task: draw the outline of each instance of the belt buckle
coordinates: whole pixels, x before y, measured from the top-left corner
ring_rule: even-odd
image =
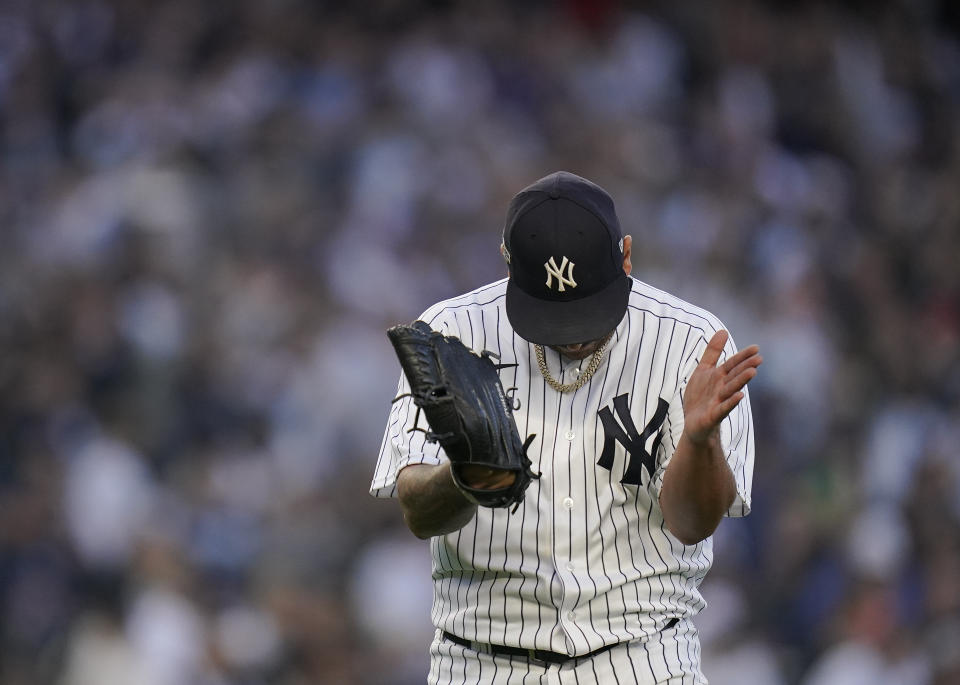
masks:
[[[528,660],[532,662],[536,662],[537,664],[545,667],[550,665],[552,662],[546,659],[540,657],[541,650],[533,649],[527,649],[527,656]]]
[[[482,653],[491,655],[494,654],[492,645],[475,641],[471,641],[470,644],[472,650]]]

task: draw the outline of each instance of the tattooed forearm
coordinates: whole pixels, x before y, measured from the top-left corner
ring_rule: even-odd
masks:
[[[429,465],[418,464],[406,467],[400,473],[397,480],[398,494],[405,522],[409,529],[419,538],[424,539],[458,530],[466,524],[476,513],[476,506],[465,499],[454,483],[449,468],[449,464]]]

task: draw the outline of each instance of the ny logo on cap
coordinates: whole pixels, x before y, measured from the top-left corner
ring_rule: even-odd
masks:
[[[574,288],[578,285],[573,278],[573,271],[574,263],[564,256],[559,267],[556,263],[552,255],[547,263],[544,264],[547,274],[546,286],[552,289],[553,277],[557,279],[558,284],[557,288],[558,292],[564,292],[566,286]],[[566,275],[562,272],[566,269]]]

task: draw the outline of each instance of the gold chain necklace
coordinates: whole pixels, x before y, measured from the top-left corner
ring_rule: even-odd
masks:
[[[546,364],[544,346],[535,343],[535,352],[540,371],[545,380],[552,388],[561,393],[574,391],[580,388],[589,381],[598,368],[603,358],[610,336],[604,342],[593,354],[587,367],[577,378],[574,382],[566,384],[561,384],[551,376]]]

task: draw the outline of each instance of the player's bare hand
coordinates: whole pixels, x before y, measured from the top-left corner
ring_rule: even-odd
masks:
[[[514,483],[517,475],[512,471],[498,469],[472,464],[461,464],[458,472],[462,480],[471,487],[482,489],[496,489],[508,487]]]
[[[763,361],[755,344],[740,351],[718,366],[718,362],[728,338],[727,331],[721,330],[716,332],[709,342],[698,365],[688,381],[684,396],[685,433],[694,444],[705,444],[717,435],[721,422],[744,397],[743,387],[758,374],[757,368]]]

